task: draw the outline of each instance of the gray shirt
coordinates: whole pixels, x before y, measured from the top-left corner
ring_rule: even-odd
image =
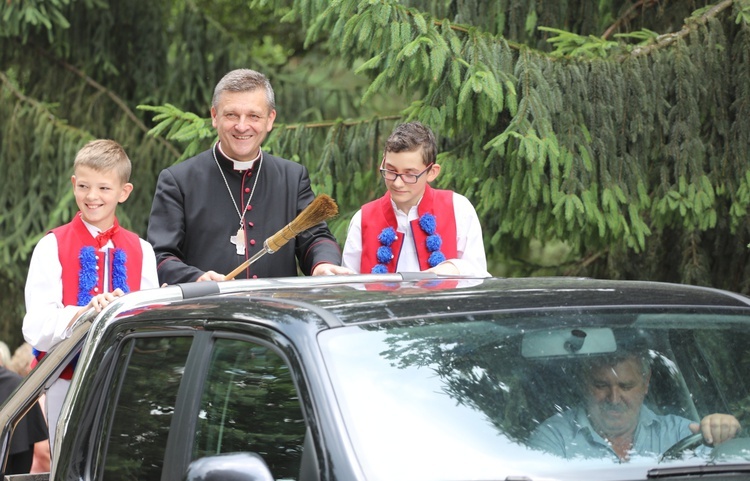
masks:
[[[550,417],[534,430],[529,440],[529,446],[569,459],[574,458],[602,458],[611,457],[618,461],[620,460],[608,442],[594,430],[583,407],[578,407]],[[642,406],[634,437],[631,453],[646,456],[659,456],[680,440],[692,434],[688,426],[695,421],[673,415],[657,415],[646,406]]]

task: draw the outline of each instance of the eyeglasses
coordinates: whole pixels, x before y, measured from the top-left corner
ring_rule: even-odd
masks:
[[[402,181],[406,184],[416,184],[421,176],[428,172],[430,170],[434,163],[430,163],[427,168],[418,174],[411,174],[409,173],[401,174],[382,168],[380,170],[382,177],[386,180],[390,181],[394,181],[400,177]]]

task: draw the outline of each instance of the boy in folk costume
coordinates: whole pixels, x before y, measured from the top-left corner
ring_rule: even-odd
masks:
[[[434,189],[429,185],[440,173],[440,165],[436,163],[436,140],[430,129],[417,121],[398,125],[387,141],[380,169],[387,191],[384,196],[363,206],[352,218],[343,252],[342,265],[359,273],[373,273],[430,271],[439,274],[455,274],[488,277],[481,227],[473,205],[466,197],[452,191]]]
[[[116,216],[117,205],[128,198],[133,189],[129,179],[131,171],[131,162],[124,150],[117,142],[110,140],[95,140],[88,143],[77,153],[74,164],[74,174],[71,179],[75,198],[79,211],[69,223],[51,230],[37,244],[32,255],[25,287],[26,314],[23,321],[23,332],[25,340],[34,347],[37,360],[58,343],[69,336],[74,322],[85,312],[92,308],[99,312],[117,297],[136,290],[158,287],[155,256],[151,245],[133,233],[119,226]],[[47,391],[46,401],[47,417],[52,443],[59,413],[72,375],[72,364],[61,375]]]

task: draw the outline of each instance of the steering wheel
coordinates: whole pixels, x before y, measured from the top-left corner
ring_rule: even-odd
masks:
[[[659,462],[670,459],[678,458],[684,451],[696,448],[702,444],[703,444],[703,435],[700,433],[692,434],[682,439],[673,445],[664,452],[659,459]]]

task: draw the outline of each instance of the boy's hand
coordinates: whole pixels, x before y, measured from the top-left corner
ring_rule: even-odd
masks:
[[[112,292],[95,295],[88,304],[80,309],[68,324],[67,328],[73,327],[73,325],[80,316],[91,308],[95,309],[97,313],[100,312],[117,297],[123,296],[124,293],[119,287]]]
[[[93,307],[97,312],[101,312],[105,307],[117,297],[123,296],[125,294],[119,287],[112,292],[105,293],[94,296],[91,300],[87,308]]]
[[[460,274],[459,269],[452,262],[448,261],[444,261],[436,266],[425,270],[428,272],[432,272],[439,275],[456,275]]]

